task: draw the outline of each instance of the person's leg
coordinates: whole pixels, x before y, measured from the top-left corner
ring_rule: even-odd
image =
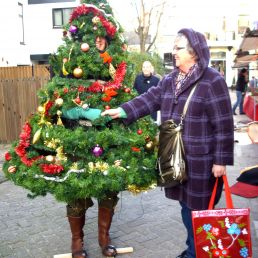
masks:
[[[192,210],[187,207],[184,203],[180,202],[181,208],[181,210],[182,220],[187,231],[187,235],[186,246],[187,244],[186,257],[189,258],[196,258],[195,252],[194,237],[192,223],[192,216],[191,212]]]
[[[75,258],[86,258],[87,254],[83,247],[83,239],[84,237],[83,228],[85,224],[85,215],[86,211],[89,207],[93,206],[93,204],[92,200],[87,198],[88,199],[80,199],[67,204],[67,215],[72,235],[72,241],[71,245],[72,257]]]
[[[242,93],[240,91],[236,91],[236,96],[237,98],[235,104],[234,104],[232,109],[233,111],[234,116],[236,113],[235,112],[237,107],[240,105],[242,97]]]
[[[244,94],[242,92],[241,97],[241,98],[239,106],[239,110],[240,114],[244,114],[243,107],[244,98]]]
[[[109,236],[109,232],[111,225],[115,207],[117,205],[119,198],[117,197],[117,193],[109,193],[105,199],[101,200],[98,201],[99,205],[98,218],[98,227],[99,233],[98,237],[99,241],[99,244],[102,249],[103,256],[104,255],[108,257],[112,257],[116,255],[116,250],[114,246],[110,245],[111,241]]]

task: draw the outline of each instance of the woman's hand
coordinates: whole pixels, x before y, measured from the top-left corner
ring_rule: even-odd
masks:
[[[218,165],[214,164],[212,168],[212,172],[214,175],[214,177],[220,177],[224,175],[226,175],[226,166],[222,165]]]
[[[111,117],[113,119],[120,118],[121,116],[121,110],[118,108],[114,109],[110,109],[106,110],[100,114],[102,115],[100,116],[105,116],[107,115]]]

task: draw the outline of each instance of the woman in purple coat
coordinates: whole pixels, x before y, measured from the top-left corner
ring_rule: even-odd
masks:
[[[125,123],[129,124],[141,117],[148,115],[158,110],[161,110],[161,122],[172,119],[179,124],[185,102],[193,86],[198,83],[189,105],[184,122],[183,139],[186,154],[186,158],[188,169],[188,181],[178,186],[171,188],[165,188],[165,194],[167,198],[178,200],[182,208],[182,219],[187,231],[187,249],[177,256],[179,258],[191,258],[196,257],[195,252],[191,216],[191,210],[198,210],[207,209],[213,187],[215,182],[215,178],[226,174],[226,165],[233,165],[233,141],[234,137],[233,128],[233,117],[230,98],[227,86],[223,77],[215,69],[208,67],[210,56],[209,49],[205,38],[202,34],[191,29],[181,29],[176,37],[173,50],[173,55],[175,67],[171,73],[166,76],[159,82],[158,86],[150,88],[148,92],[122,105],[118,108],[104,111],[101,115],[108,115],[113,118],[123,118]],[[220,197],[222,189],[222,181],[220,177],[220,185],[217,198],[217,202]]]

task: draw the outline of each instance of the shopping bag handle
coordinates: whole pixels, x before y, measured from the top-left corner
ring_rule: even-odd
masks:
[[[223,177],[225,192],[226,204],[226,208],[234,208],[232,199],[230,190],[227,179],[226,175],[221,176]],[[214,208],[214,205],[216,194],[218,184],[218,180],[219,178],[217,176],[216,180],[211,197],[209,204],[208,209],[211,210]]]

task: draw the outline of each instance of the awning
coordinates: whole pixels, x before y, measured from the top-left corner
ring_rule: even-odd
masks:
[[[234,61],[235,64],[234,64],[233,68],[246,67],[248,67],[249,63],[258,60],[258,30],[254,30],[252,31],[248,28],[244,34],[243,37],[243,39],[239,47],[239,49],[236,53],[236,57]]]

